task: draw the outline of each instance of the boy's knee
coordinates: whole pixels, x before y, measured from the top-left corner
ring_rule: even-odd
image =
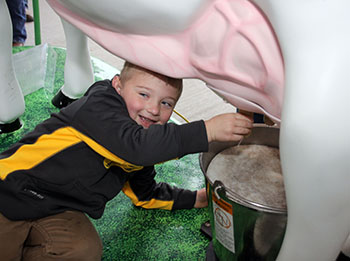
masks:
[[[75,241],[74,241],[72,246],[67,252],[65,255],[69,256],[69,260],[77,260],[96,261],[100,261],[102,257],[102,252],[103,250],[102,243],[99,237],[93,235],[90,237],[88,236]]]
[[[66,212],[38,220],[33,228],[27,241],[27,243],[24,256],[29,257],[25,260],[79,260],[94,261],[101,260],[103,247],[101,240],[95,228],[85,214],[75,211],[66,211]],[[37,257],[34,259],[30,257]]]
[[[23,260],[30,261],[45,261],[50,260],[71,261],[75,260],[94,261],[101,261],[102,255],[102,248],[101,239],[93,237],[77,240],[72,240],[70,246],[64,245],[60,242],[53,242],[49,244],[42,246],[43,245],[29,246],[25,247],[23,253]]]
[[[72,260],[85,260],[90,261],[97,260],[101,260],[102,254],[103,249],[101,240],[96,230],[93,225],[90,221],[85,214],[78,212],[72,212],[66,214],[71,214],[74,219],[70,224],[70,229],[68,228],[66,229],[70,230],[72,237],[70,240],[71,245],[65,246],[69,248],[65,248],[67,252],[66,254],[72,258]],[[57,245],[53,247],[60,251],[60,241],[56,241]]]

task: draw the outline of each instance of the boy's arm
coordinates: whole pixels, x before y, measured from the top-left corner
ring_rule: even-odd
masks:
[[[100,154],[104,151],[112,154],[126,161],[139,166],[149,166],[192,153],[207,151],[208,147],[208,143],[205,125],[203,121],[194,122],[190,124],[178,125],[173,124],[159,125],[153,125],[148,129],[144,129],[130,118],[125,104],[121,97],[115,91],[111,94],[110,90],[102,88],[75,102],[64,110],[61,111],[61,116],[65,116],[74,115],[68,119],[74,128],[78,130],[82,135],[79,136],[89,145],[92,144],[96,147],[90,147]],[[102,155],[111,160],[114,159],[104,155]],[[87,138],[91,139],[94,143],[90,142]]]
[[[144,169],[136,173],[129,180],[124,186],[122,190],[132,201],[135,206],[137,206],[149,209],[164,209],[168,210],[183,209],[190,209],[194,207],[196,200],[196,196],[197,192],[179,188],[175,187],[163,182],[157,183],[154,179],[156,173],[153,167],[145,167]]]
[[[148,129],[144,129],[130,118],[125,104],[121,97],[112,89],[107,86],[103,86],[107,82],[99,82],[102,87],[95,91],[91,91],[91,93],[61,111],[62,116],[66,115],[73,127],[77,129],[81,133],[80,137],[98,153],[114,162],[113,156],[139,166],[150,166],[165,161],[186,155],[187,154],[207,151],[209,141],[231,141],[240,140],[242,137],[250,132],[252,122],[242,115],[235,113],[219,115],[207,121],[198,121],[187,124],[179,125],[172,124],[160,125],[153,125]],[[72,118],[68,115],[74,115]]]

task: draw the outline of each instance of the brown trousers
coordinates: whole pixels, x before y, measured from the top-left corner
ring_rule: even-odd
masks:
[[[12,261],[40,261],[45,260],[94,261],[101,260],[102,254],[102,243],[96,230],[85,214],[75,211],[67,211],[65,212],[36,220],[24,221],[13,221],[9,220],[0,213],[0,260]]]

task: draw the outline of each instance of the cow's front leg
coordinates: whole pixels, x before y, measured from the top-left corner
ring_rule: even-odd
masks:
[[[66,38],[66,58],[64,72],[64,85],[51,102],[57,107],[60,108],[64,107],[73,101],[81,97],[92,83],[93,83],[94,79],[92,66],[88,46],[88,40],[85,34],[78,29],[61,18]]]
[[[350,159],[350,142],[348,114],[350,110],[350,80],[349,76],[350,60],[350,35],[349,31],[350,19],[348,12],[350,5],[349,0],[318,0],[314,1],[294,0],[283,1],[277,0],[257,0],[258,5],[263,9],[271,21],[280,42],[285,64],[286,85],[283,106],[280,143],[282,167],[285,181],[288,211],[288,222],[285,238],[277,260],[335,260],[350,232]]]
[[[0,89],[0,134],[3,133],[11,132],[21,127],[19,118],[24,112],[25,107],[24,98],[15,74],[13,65],[12,56],[12,25],[6,2],[4,0],[0,0],[0,30],[1,34],[0,41],[0,80],[1,84]]]

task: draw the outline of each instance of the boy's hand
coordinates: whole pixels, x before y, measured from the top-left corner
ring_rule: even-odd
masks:
[[[225,142],[228,141],[238,141],[242,139],[246,135],[250,134],[253,123],[252,119],[239,113],[228,113],[224,114],[218,115],[204,122],[205,124],[208,138],[208,142],[217,141]]]
[[[197,191],[196,199],[195,203],[194,208],[203,208],[208,206],[208,202],[207,198],[206,189],[204,188]]]

